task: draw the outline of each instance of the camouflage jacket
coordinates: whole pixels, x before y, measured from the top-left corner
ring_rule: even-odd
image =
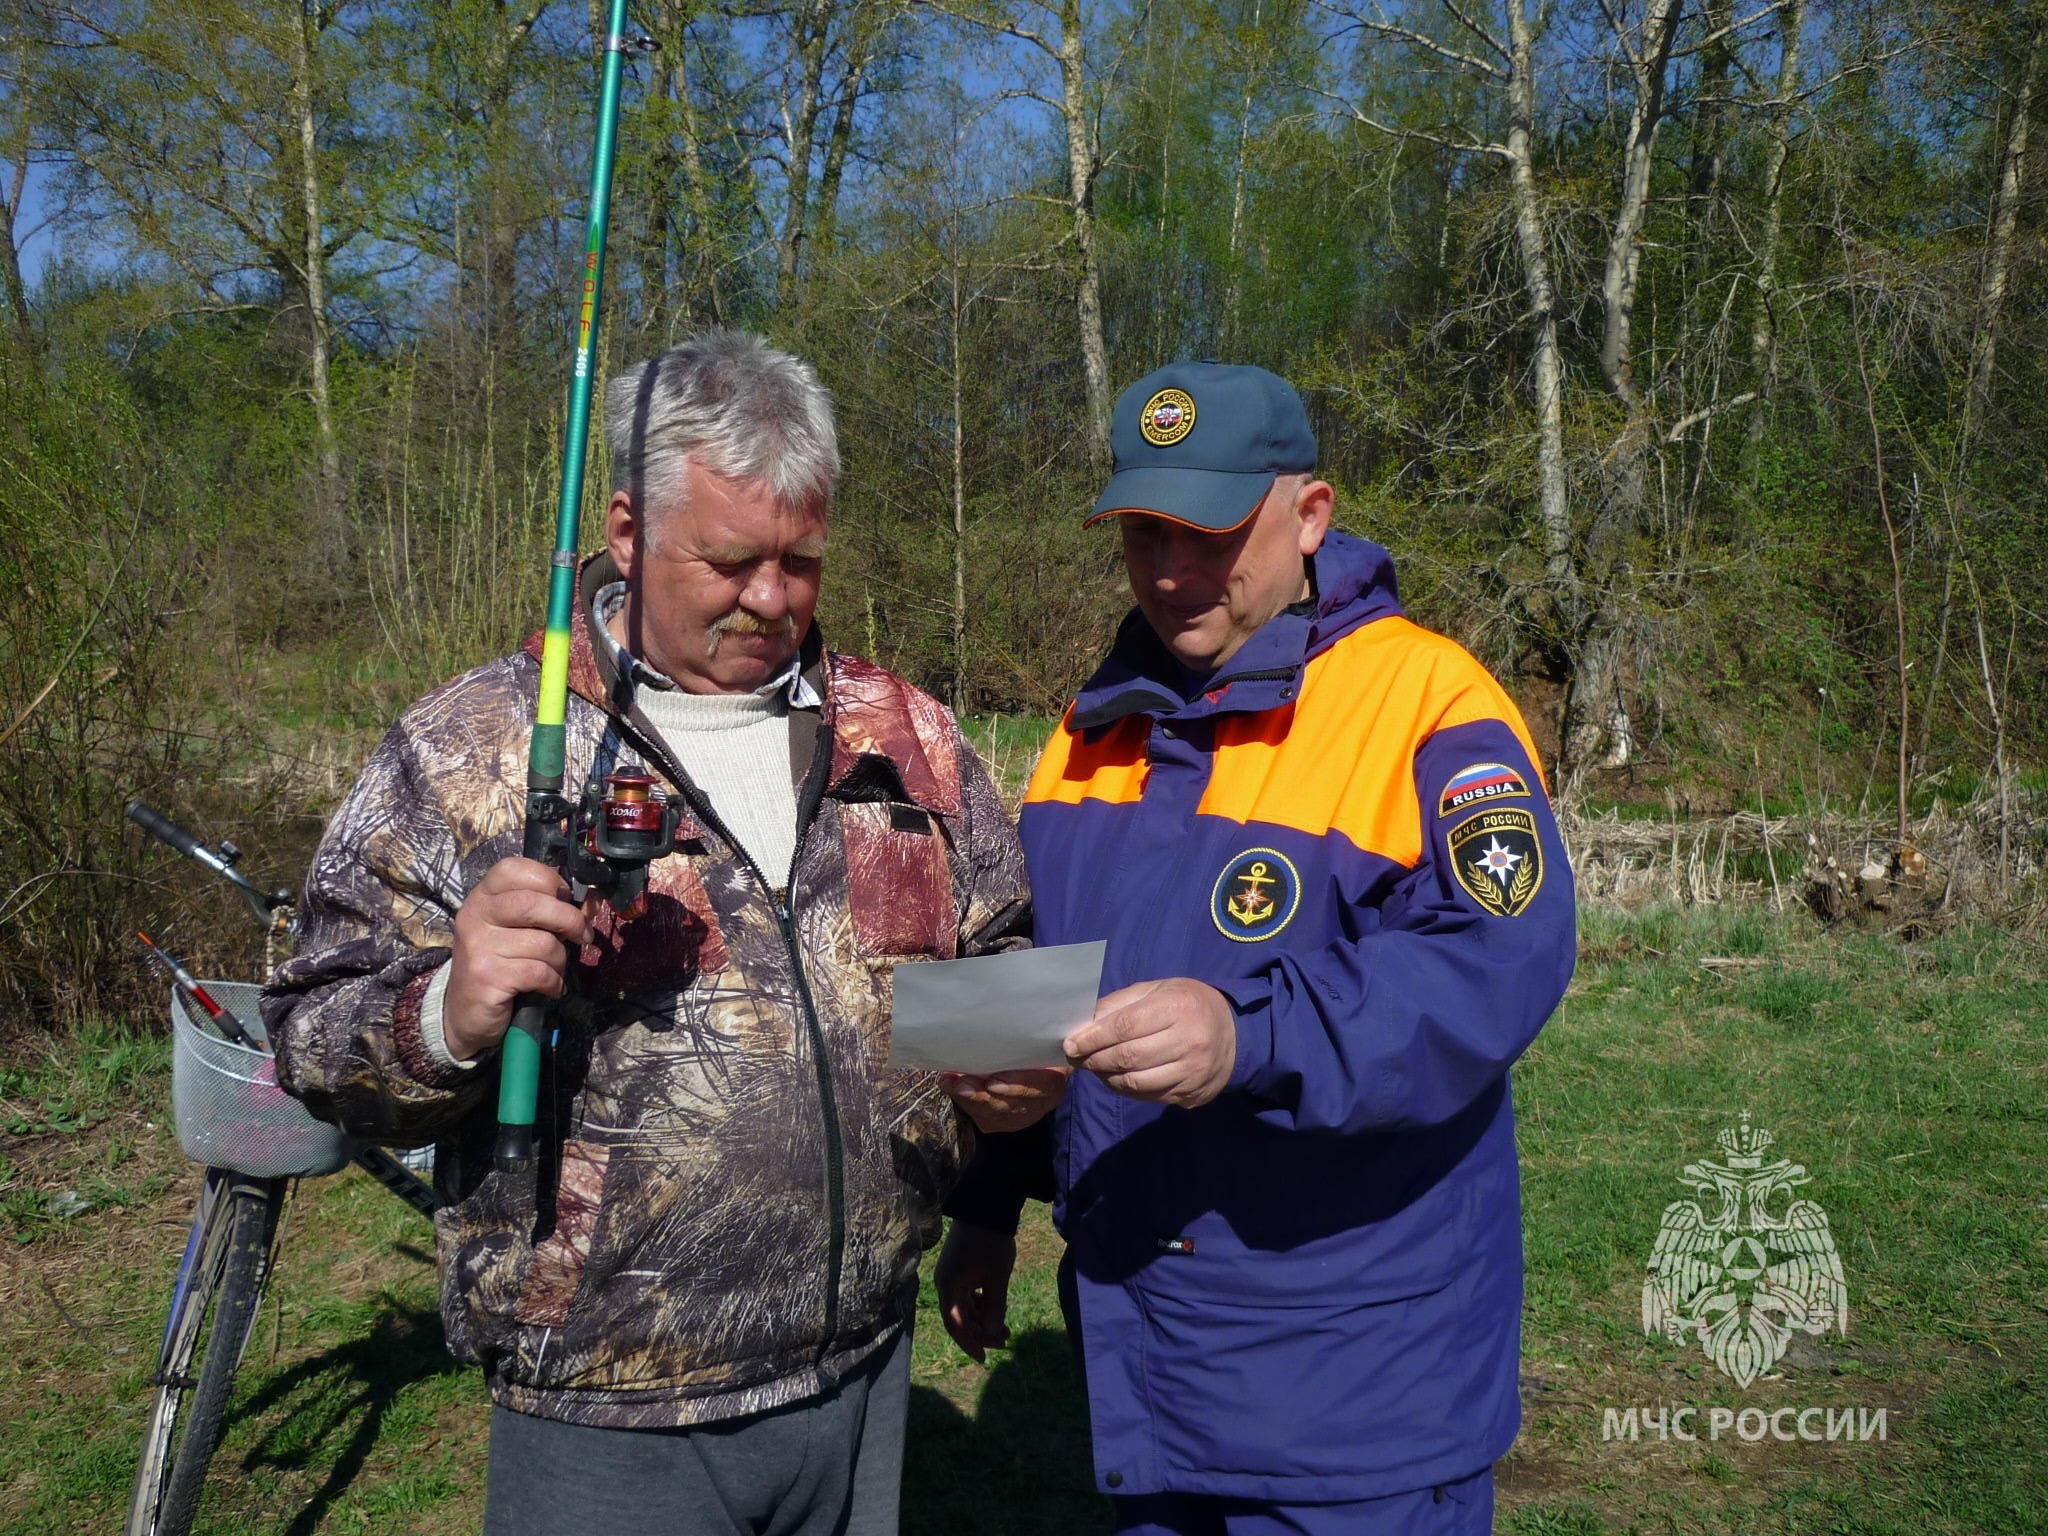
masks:
[[[759,874],[641,720],[587,627],[588,598],[612,573],[603,557],[585,568],[570,667],[568,784],[573,792],[593,769],[646,768],[687,798],[677,852],[651,865],[646,910],[628,920],[600,905],[542,1079],[535,1176],[511,1181],[490,1168],[497,1073],[437,1063],[420,1036],[420,999],[451,951],[454,911],[489,866],[520,851],[527,742],[538,686],[538,638],[417,701],[385,737],[328,829],[307,882],[300,950],[275,976],[262,1004],[284,1084],[320,1115],[369,1140],[439,1144],[441,1305],[451,1349],[485,1368],[496,1400],[518,1411],[604,1427],[678,1426],[751,1413],[815,1395],[893,1336],[913,1311],[919,1250],[937,1237],[939,1203],[956,1178],[972,1133],[931,1076],[887,1070],[892,965],[1023,946],[1029,898],[1019,843],[986,772],[941,704],[879,667],[807,644],[805,667],[825,704],[791,714],[800,821],[797,857],[789,874]]]

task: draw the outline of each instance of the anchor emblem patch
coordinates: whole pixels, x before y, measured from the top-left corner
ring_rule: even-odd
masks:
[[[1239,854],[1224,867],[1211,893],[1211,916],[1220,933],[1237,942],[1257,942],[1282,930],[1292,918],[1300,900],[1299,872],[1285,856],[1272,848],[1255,848]]]

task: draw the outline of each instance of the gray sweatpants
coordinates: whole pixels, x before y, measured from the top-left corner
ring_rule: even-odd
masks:
[[[491,1423],[485,1536],[896,1536],[911,1349],[907,1329],[844,1381],[834,1394],[746,1418],[675,1430],[615,1430],[572,1425],[494,1407]]]

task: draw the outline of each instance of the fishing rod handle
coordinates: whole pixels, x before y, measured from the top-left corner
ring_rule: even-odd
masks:
[[[493,1160],[498,1171],[508,1175],[522,1175],[531,1167],[541,1059],[540,1035],[547,1019],[547,1001],[531,994],[520,995],[502,1047],[497,1136]]]

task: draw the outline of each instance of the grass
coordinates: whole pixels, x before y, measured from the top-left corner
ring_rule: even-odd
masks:
[[[1529,1279],[1524,1324],[1524,1435],[1500,1469],[1500,1530],[1522,1536],[1605,1533],[1969,1536],[2048,1529],[2048,1188],[2048,980],[2036,949],[1964,928],[1910,947],[1741,909],[1589,916],[1574,991],[1517,1074]],[[1,1305],[10,1322],[0,1355],[0,1534],[109,1529],[124,1507],[161,1314],[194,1186],[164,1122],[162,1045],[105,1030],[8,1067],[0,1082]],[[444,1356],[426,1226],[359,1175],[303,1185],[199,1528],[212,1534],[473,1531],[481,1512],[486,1414],[477,1374]],[[1690,1347],[1643,1339],[1638,1321],[1643,1267],[1683,1163],[1707,1155],[1744,1109],[1813,1177],[1804,1192],[1828,1212],[1849,1283],[1849,1334],[1797,1342],[1777,1370],[1743,1391]],[[981,1369],[952,1351],[927,1307],[917,1340],[905,1491],[905,1532],[1080,1536],[1106,1528],[1089,1476],[1084,1410],[1052,1291],[1058,1241],[1038,1214],[1027,1227],[1011,1311],[1016,1346]],[[1602,1410],[1671,1406],[1887,1408],[1885,1442],[1806,1444],[1602,1440]],[[70,1218],[51,1213],[51,1195],[97,1188],[125,1190]],[[1708,970],[1706,956],[1750,962]]]
[[[65,1042],[43,1040],[19,1050],[14,1060],[0,1068],[0,1249],[30,1243],[51,1229],[95,1210],[123,1210],[144,1205],[164,1194],[174,1173],[166,1163],[141,1156],[142,1141],[153,1130],[144,1109],[153,1104],[167,1112],[169,1071],[167,1043],[98,1022]]]
[[[1057,722],[1049,716],[995,714],[962,716],[961,723],[964,735],[988,768],[1006,802],[1013,807],[1020,802],[1031,773]]]
[[[2021,1532],[2048,1524],[2048,1496],[2032,1476],[2048,1449],[2048,1400],[2034,1382],[2048,1334],[2048,1247],[2039,1172],[2048,1146],[2042,1046],[2048,1037],[2048,991],[2035,953],[1992,935],[1962,930],[1906,951],[1873,935],[1820,936],[1802,922],[1758,930],[1755,918],[1663,913],[1634,924],[1594,915],[1585,938],[1595,956],[1634,941],[1629,958],[1590,963],[1518,1076],[1529,1273],[1525,1334],[1526,1433],[1503,1470],[1513,1530],[1568,1529],[1581,1505],[1598,1511],[1605,1529],[1684,1532]],[[1741,1392],[1697,1351],[1641,1338],[1637,1301],[1659,1211],[1681,1193],[1675,1175],[1744,1110],[1777,1135],[1777,1152],[1810,1169],[1809,1195],[1828,1212],[1849,1283],[1850,1333],[1795,1349],[1775,1375]],[[1603,1407],[1673,1405],[1888,1407],[1890,1440],[1851,1446],[1602,1442]],[[1745,951],[1759,965],[1713,973],[1699,959]]]

